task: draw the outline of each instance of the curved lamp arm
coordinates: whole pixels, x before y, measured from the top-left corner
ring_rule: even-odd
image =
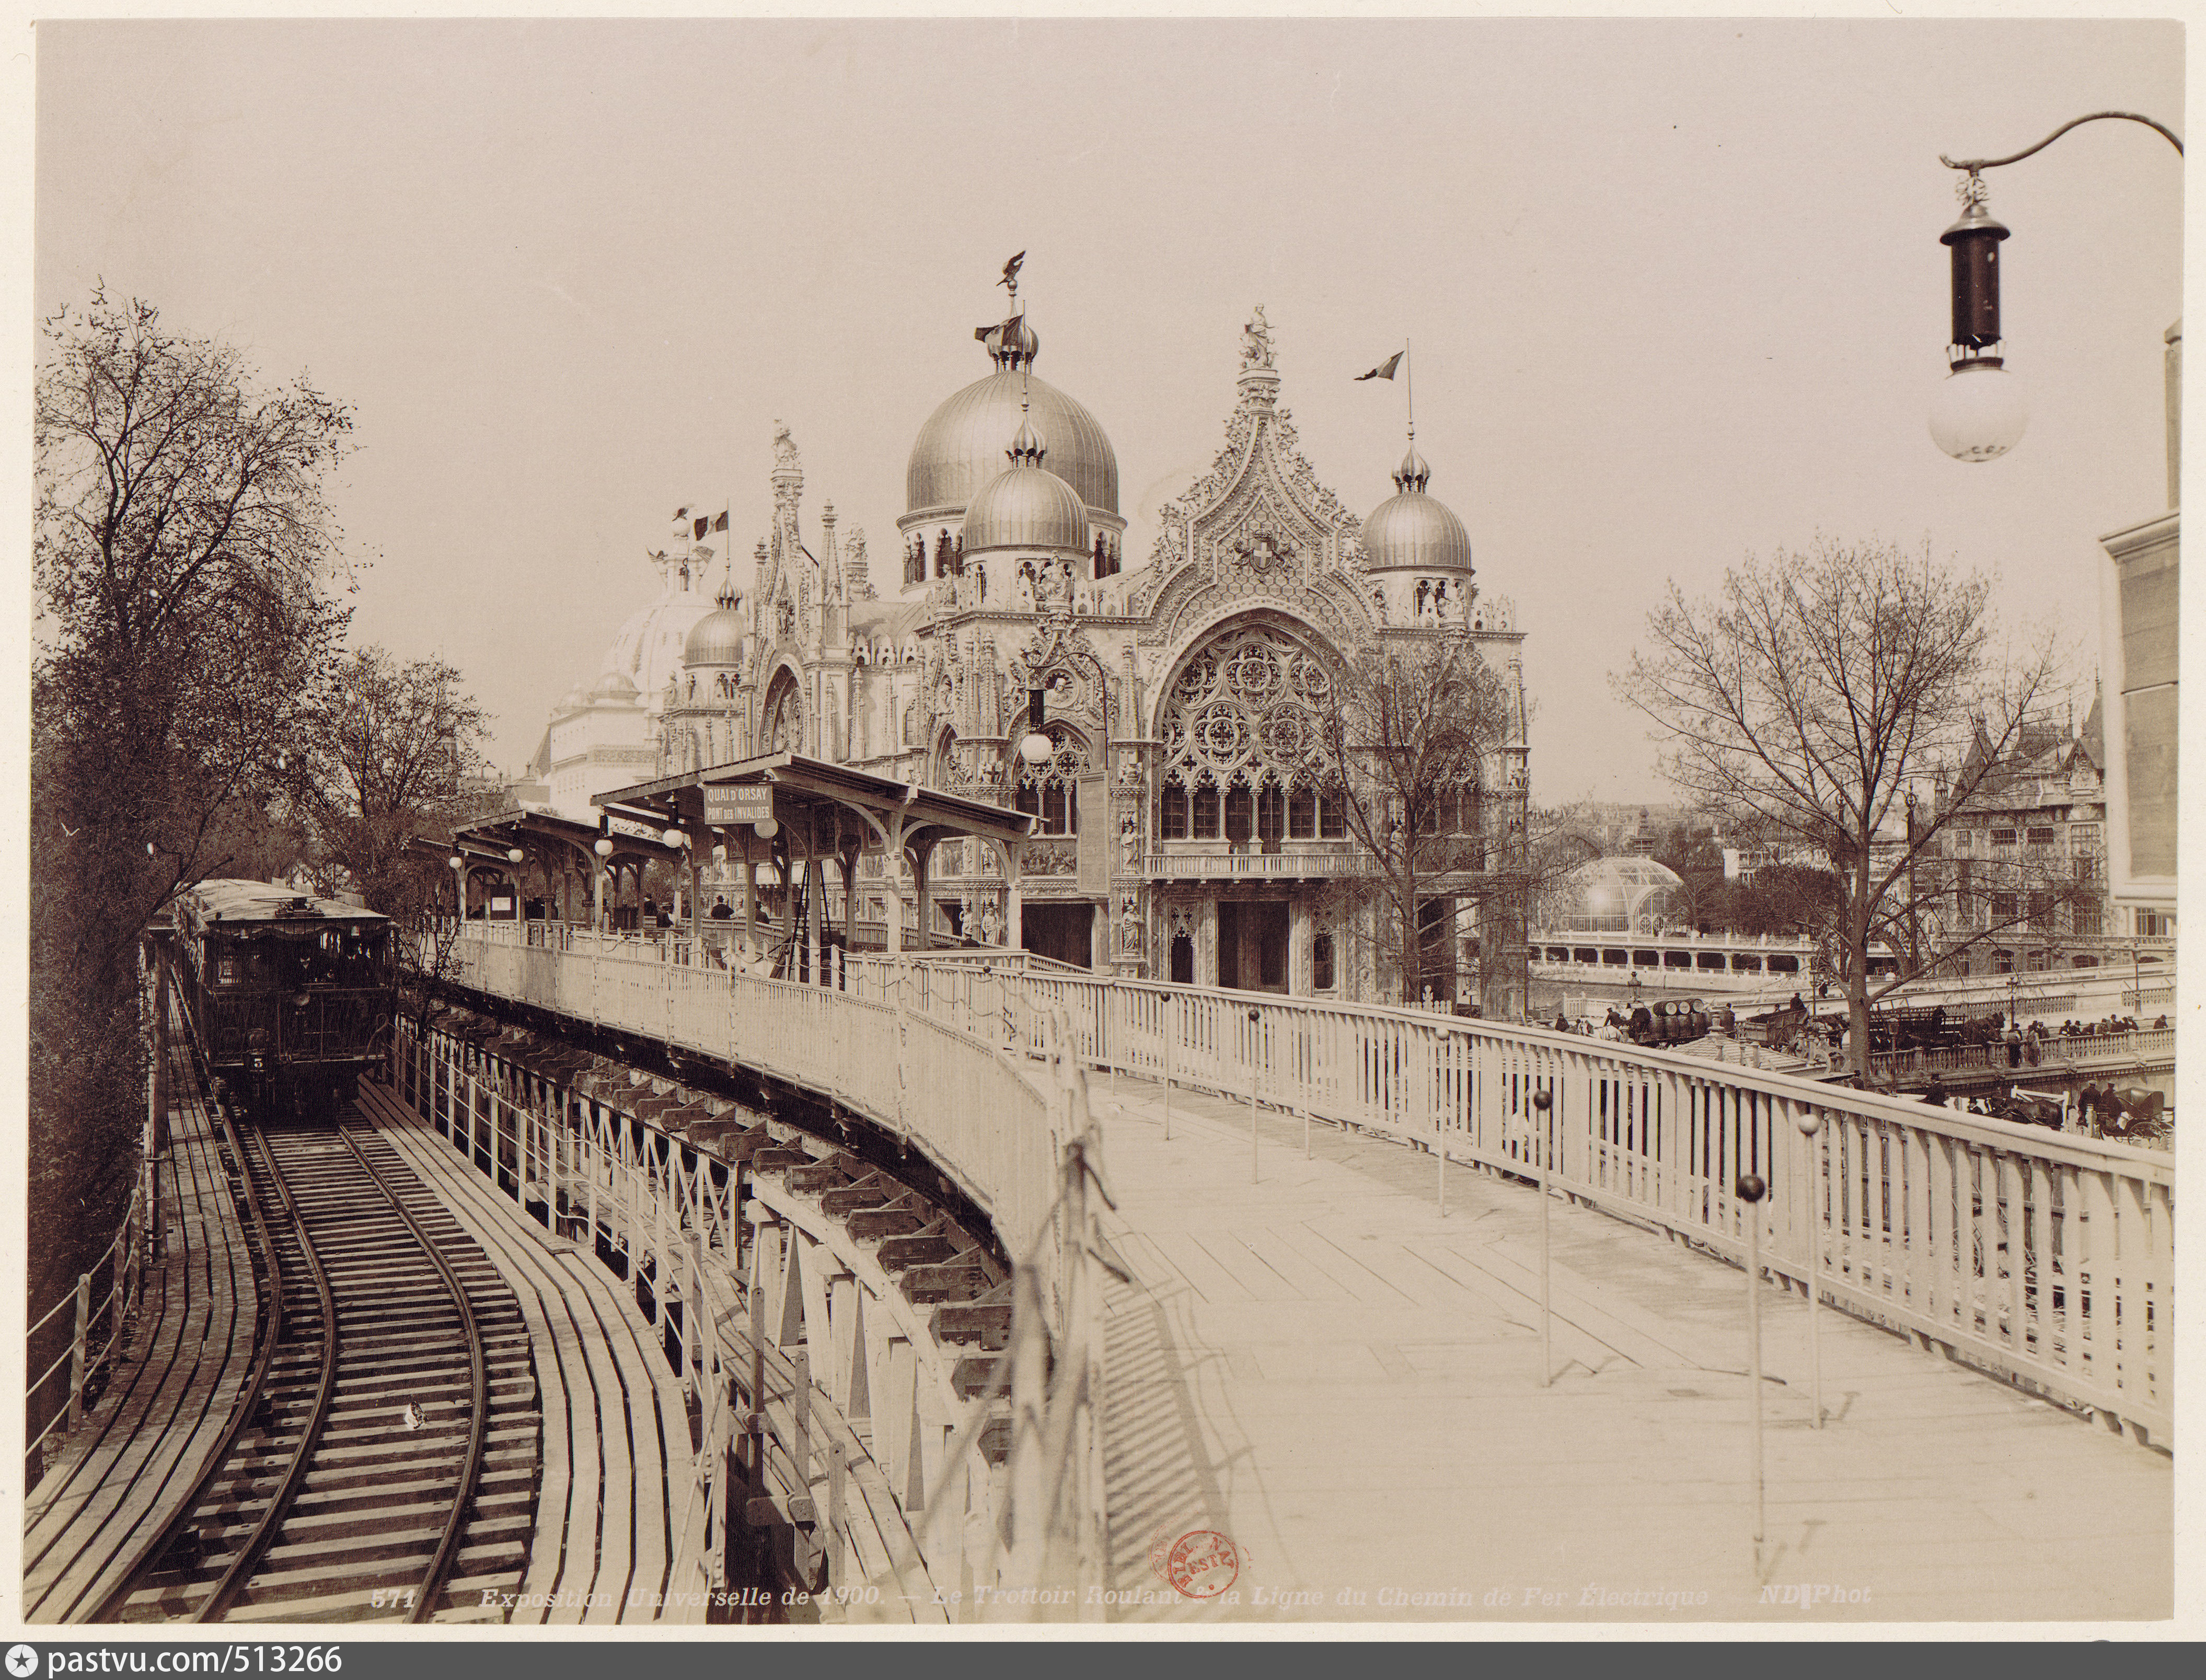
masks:
[[[2121,111],[2103,111],[2087,115],[2070,121],[2033,146],[2005,158],[1956,161],[1941,153],[1939,159],[1946,167],[1974,174],[1982,170],[2011,164],[2025,158],[2045,148],[2062,135],[2081,124],[2099,120],[2124,120],[2140,123],[2155,130],[2171,143],[2180,155],[2184,153],[2183,142],[2172,130],[2157,121],[2138,114]]]

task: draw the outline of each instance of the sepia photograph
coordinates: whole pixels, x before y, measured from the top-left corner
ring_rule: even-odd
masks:
[[[54,1677],[103,1637],[277,1653],[253,1672],[384,1674],[402,1659],[509,1665],[557,1638],[1844,1637],[1970,1628],[2138,1641],[2181,1629],[2175,1361],[2178,910],[2185,21],[2091,16],[1905,20],[1830,17],[72,17],[23,22],[26,486],[20,1079],[22,1468],[9,1675]]]

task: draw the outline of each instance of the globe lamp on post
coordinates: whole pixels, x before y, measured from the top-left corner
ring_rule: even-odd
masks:
[[[772,841],[780,832],[780,825],[777,819],[769,817],[753,823],[754,832],[762,840]]]
[[[601,837],[594,842],[593,849],[596,855],[601,859],[610,858],[614,849],[613,842],[608,837]]]
[[[1047,763],[1054,754],[1055,745],[1045,732],[1046,689],[1037,688],[1029,690],[1028,731],[1019,742],[1018,751],[1022,759],[1028,765],[1038,767]]]

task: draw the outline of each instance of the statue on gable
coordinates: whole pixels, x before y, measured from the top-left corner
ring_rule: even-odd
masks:
[[[774,470],[795,469],[799,468],[797,453],[790,428],[785,422],[777,420],[773,423]]]
[[[1255,307],[1252,319],[1244,325],[1242,363],[1243,371],[1273,368],[1273,355],[1270,329],[1265,317],[1264,307],[1260,304]]]

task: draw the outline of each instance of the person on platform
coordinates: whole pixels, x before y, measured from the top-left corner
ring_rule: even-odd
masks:
[[[1944,1107],[1948,1105],[1949,1093],[1939,1075],[1934,1072],[1928,1086],[1923,1093],[1922,1099],[1928,1105]]]
[[[2018,1026],[2010,1021],[2004,1036],[2008,1067],[2018,1068],[2021,1065],[2024,1039]]]
[[[711,920],[728,920],[732,918],[733,911],[724,895],[718,895],[709,914]]]

